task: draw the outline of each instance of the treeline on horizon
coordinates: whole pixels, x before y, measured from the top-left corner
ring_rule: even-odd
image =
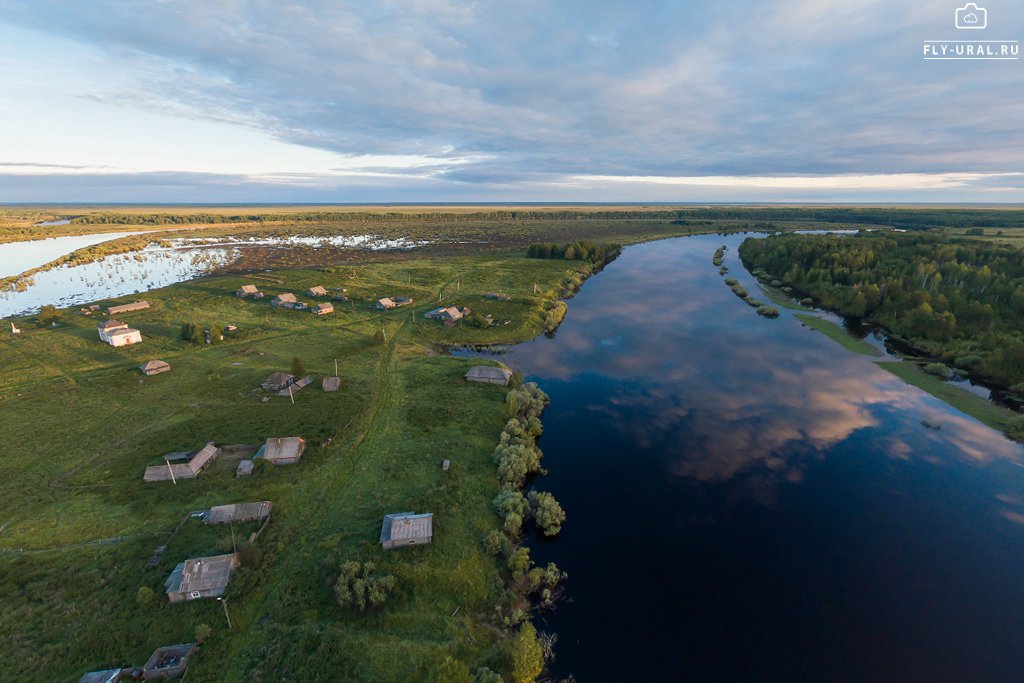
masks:
[[[528,258],[589,261],[599,265],[605,265],[619,256],[622,249],[621,245],[613,243],[609,244],[598,244],[588,240],[584,240],[564,244],[542,243],[535,243],[528,246],[527,253]]]
[[[854,236],[777,235],[764,239],[748,238],[740,247],[740,255],[747,269],[761,268],[799,293],[844,316],[867,320],[903,337],[924,352],[1023,395],[1024,391],[1024,250],[991,242],[951,238],[934,234],[865,234]]]
[[[218,214],[214,213],[161,213],[147,214],[112,212],[97,213],[71,218],[72,224],[103,225],[166,225],[295,222],[395,222],[426,221],[469,222],[479,221],[624,220],[658,220],[675,221],[708,220],[799,221],[833,223],[856,223],[919,230],[937,228],[970,228],[974,227],[1015,228],[1024,227],[1024,210],[891,208],[829,207],[727,207],[722,206],[661,209],[555,210],[499,210],[464,213],[443,212],[414,212],[318,211],[287,213]]]

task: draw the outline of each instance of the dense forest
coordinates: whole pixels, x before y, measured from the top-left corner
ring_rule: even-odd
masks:
[[[807,235],[778,235],[763,239],[748,238],[740,247],[740,257],[749,269],[761,268],[798,292],[843,315],[874,322],[903,337],[923,351],[1019,393],[1024,393],[1024,250],[989,242],[956,239],[934,234],[867,233],[855,236]]]
[[[622,247],[618,244],[597,244],[588,240],[583,240],[565,244],[537,243],[529,245],[526,255],[531,258],[589,261],[602,266],[617,258],[621,253]]]

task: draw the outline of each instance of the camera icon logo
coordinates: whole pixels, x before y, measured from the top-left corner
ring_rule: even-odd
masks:
[[[956,10],[956,28],[962,30],[977,30],[987,28],[987,10],[972,2]]]

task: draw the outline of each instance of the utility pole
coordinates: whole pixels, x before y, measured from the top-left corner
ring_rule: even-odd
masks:
[[[335,358],[335,375],[336,377],[339,376],[338,365],[338,360],[339,359]]]
[[[172,479],[172,481],[176,486],[176,480],[174,476],[173,469],[169,461],[165,459],[165,463],[167,466]]]
[[[225,617],[230,631],[232,627],[227,605],[227,600],[221,597],[219,597],[216,599],[222,603]]]
[[[292,389],[292,384],[289,384],[288,387],[289,396],[291,400],[291,402],[294,406],[294,399]]]

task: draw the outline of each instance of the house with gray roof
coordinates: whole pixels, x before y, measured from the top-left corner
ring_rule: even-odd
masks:
[[[231,574],[238,566],[240,561],[237,553],[190,559],[178,564],[165,582],[166,591],[170,603],[221,596],[229,583]]]
[[[416,514],[412,512],[392,513],[384,516],[380,539],[380,543],[385,550],[404,546],[426,544],[432,543],[432,513],[426,513]]]

